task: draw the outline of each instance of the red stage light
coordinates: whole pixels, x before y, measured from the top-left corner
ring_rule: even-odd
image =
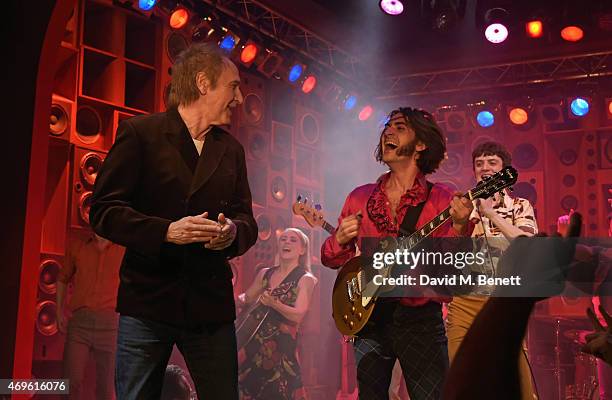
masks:
[[[514,108],[509,112],[509,117],[512,123],[516,125],[522,125],[528,122],[528,114],[526,110],[522,108]]]
[[[373,108],[369,105],[366,105],[360,112],[358,117],[360,121],[365,121],[368,119],[369,119],[373,112]]]
[[[189,19],[189,14],[187,10],[183,8],[177,8],[171,15],[169,20],[169,24],[171,28],[176,29],[180,29],[186,25]]]
[[[311,75],[305,79],[301,89],[304,93],[308,94],[309,93],[315,88],[317,81],[315,76]]]
[[[245,46],[242,51],[241,54],[240,58],[243,63],[247,64],[251,62],[256,58],[258,51],[258,49],[256,45],[252,43],[250,43]]]
[[[564,40],[572,42],[576,42],[582,39],[584,35],[583,31],[580,27],[576,26],[568,26],[564,28],[563,28],[561,32],[561,36]]]
[[[543,32],[543,26],[542,21],[536,20],[532,21],[527,22],[526,27],[526,31],[528,35],[529,36],[533,38],[537,38],[542,36]]]
[[[612,114],[612,102],[611,100],[608,104],[608,111],[611,116]]]

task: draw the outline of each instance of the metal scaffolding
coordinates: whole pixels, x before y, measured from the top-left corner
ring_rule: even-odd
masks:
[[[612,75],[612,51],[601,52],[525,61],[457,69],[401,75],[379,79],[376,83],[380,89],[378,99],[384,100],[436,94],[449,93],[535,84],[602,77]]]
[[[287,18],[255,0],[201,0],[230,17],[304,56],[333,71],[357,85],[362,86],[367,82],[372,82],[371,75],[363,64],[360,64],[356,58],[343,49],[304,27],[300,24]]]

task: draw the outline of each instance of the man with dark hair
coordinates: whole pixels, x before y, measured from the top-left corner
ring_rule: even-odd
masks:
[[[533,208],[527,199],[512,197],[505,190],[486,200],[477,199],[470,220],[476,224],[472,236],[477,239],[477,248],[483,248],[483,252],[488,255],[482,268],[477,270],[473,269],[469,272],[492,276],[496,275],[497,264],[503,250],[508,246],[510,241],[519,236],[533,236],[538,232]],[[449,345],[449,354],[451,363],[471,325],[493,291],[495,287],[480,286],[471,292],[470,296],[455,297],[448,307],[447,330]],[[511,164],[511,156],[502,144],[495,142],[485,142],[476,147],[472,152],[473,170],[476,180],[480,182]],[[532,377],[525,349],[523,347],[519,357],[519,363],[521,383],[521,399],[534,399],[535,393],[532,381]]]
[[[94,230],[101,236],[126,247],[126,253],[121,266],[117,310],[120,314],[115,382],[118,399],[159,398],[165,369],[174,344],[182,352],[199,396],[217,399],[237,399],[237,359],[234,327],[235,311],[229,259],[245,253],[257,239],[257,227],[252,214],[251,195],[247,177],[244,149],[238,141],[218,126],[230,124],[231,109],[243,101],[239,87],[240,79],[236,66],[210,45],[196,44],[182,53],[173,66],[171,97],[173,107],[162,113],[131,118],[120,124],[115,142],[98,174],[92,200],[90,218]]]
[[[188,380],[182,368],[177,365],[172,364],[167,366],[164,377],[162,393],[161,394],[160,400],[190,400],[192,390]]]
[[[341,213],[336,233],[325,241],[321,250],[322,264],[332,268],[338,268],[355,255],[358,248],[365,253],[364,244],[371,239],[398,235],[403,220],[410,208],[424,204],[414,228],[418,229],[450,205],[452,220],[433,232],[435,237],[455,237],[472,234],[468,220],[472,207],[470,201],[438,184],[431,185],[424,176],[435,171],[445,155],[446,148],[444,136],[430,113],[412,108],[401,108],[391,112],[389,119],[381,133],[375,155],[377,160],[387,165],[391,170],[379,178],[377,182],[358,187],[349,194]],[[411,400],[440,398],[442,385],[448,366],[447,345],[440,300],[422,296],[421,297],[379,298],[372,316],[354,342],[360,399],[387,399],[394,361],[399,358]]]

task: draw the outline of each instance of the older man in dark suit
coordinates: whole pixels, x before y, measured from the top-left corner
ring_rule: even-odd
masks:
[[[90,219],[96,233],[127,248],[121,268],[117,310],[120,314],[115,385],[119,399],[159,398],[165,369],[174,344],[183,354],[200,398],[237,399],[237,363],[234,324],[235,312],[230,268],[227,260],[246,252],[257,239],[257,227],[253,217],[243,146],[218,126],[229,124],[233,107],[242,102],[238,70],[233,63],[210,46],[199,44],[186,49],[173,66],[170,105],[168,112],[131,118],[119,126],[116,141],[98,175],[92,201]]]

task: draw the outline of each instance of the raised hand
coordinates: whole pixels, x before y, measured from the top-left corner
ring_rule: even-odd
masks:
[[[360,211],[358,213],[350,215],[342,220],[337,230],[335,237],[339,244],[343,245],[347,243],[358,235],[361,224],[362,215]]]

